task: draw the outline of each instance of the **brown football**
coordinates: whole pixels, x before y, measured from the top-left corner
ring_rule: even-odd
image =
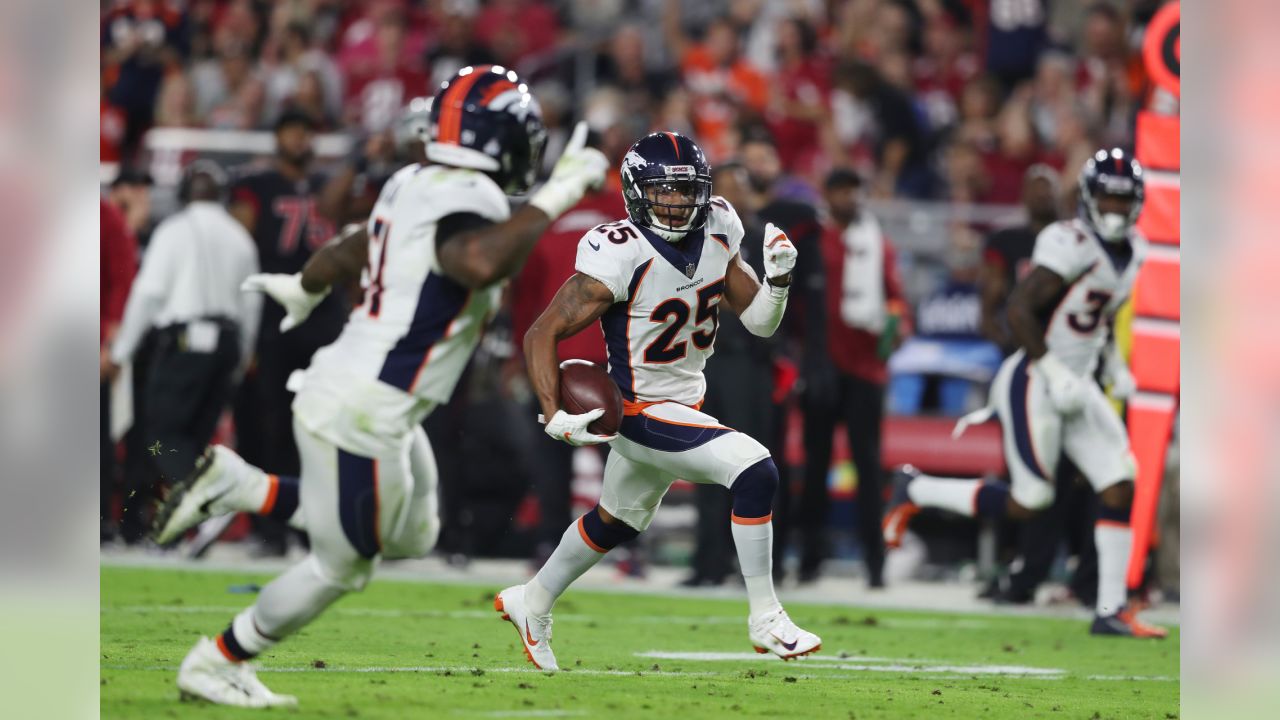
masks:
[[[622,398],[617,386],[610,377],[605,369],[598,365],[583,361],[573,361],[562,365],[560,372],[560,400],[562,408],[569,414],[583,414],[598,408],[604,408],[604,414],[588,426],[589,432],[605,435],[612,435],[618,431],[623,416]]]

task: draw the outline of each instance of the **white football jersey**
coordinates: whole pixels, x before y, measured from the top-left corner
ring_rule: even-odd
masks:
[[[447,401],[500,300],[503,283],[474,291],[445,276],[437,260],[435,240],[438,220],[455,213],[471,213],[498,224],[510,216],[509,200],[492,179],[480,172],[437,165],[409,165],[391,177],[381,191],[368,222],[369,248],[362,303],[352,312],[339,338],[315,354],[293,408],[300,422],[343,447],[367,447],[381,435],[397,442],[421,420],[433,405]]]
[[[1109,321],[1130,295],[1140,265],[1148,251],[1146,241],[1136,229],[1129,234],[1133,253],[1127,262],[1118,263],[1084,221],[1078,218],[1051,224],[1038,235],[1032,257],[1032,263],[1052,271],[1067,282],[1063,294],[1042,319],[1045,330],[1045,341],[1049,351],[1082,376],[1092,375],[1108,337]]]
[[[726,269],[737,254],[743,237],[743,225],[731,206],[723,198],[713,196],[706,226],[683,239],[679,248],[627,219],[595,227],[579,241],[575,270],[603,282],[614,294],[615,303],[600,320],[606,343],[610,373],[627,402],[673,401],[691,406],[699,404],[705,392],[704,364],[712,352],[718,325],[719,304],[724,293]]]

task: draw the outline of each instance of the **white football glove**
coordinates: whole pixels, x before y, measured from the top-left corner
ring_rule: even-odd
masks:
[[[1045,354],[1032,366],[1046,383],[1051,400],[1055,408],[1063,414],[1072,414],[1080,411],[1085,402],[1086,380],[1073,372],[1052,354]]]
[[[774,280],[790,273],[794,270],[797,261],[798,251],[784,232],[773,224],[766,224],[763,242],[763,253],[766,278]]]
[[[1110,396],[1118,400],[1126,400],[1133,396],[1137,389],[1136,381],[1127,363],[1116,346],[1112,342],[1106,355],[1103,374],[1104,380],[1110,387]]]
[[[291,274],[279,274],[262,273],[249,276],[241,285],[241,292],[263,292],[285,308],[286,314],[280,324],[280,332],[286,332],[305,321],[312,311],[330,293],[328,288],[319,293],[309,293],[301,286],[301,273]]]
[[[547,422],[544,415],[538,414],[538,421],[545,424],[544,430],[551,437],[574,446],[594,445],[609,442],[616,439],[617,435],[600,435],[590,432],[586,427],[592,422],[602,416],[605,412],[602,407],[585,413],[579,414],[570,414],[561,409]]]
[[[586,122],[579,122],[547,181],[529,200],[530,204],[542,210],[553,220],[577,204],[588,188],[598,188],[603,184],[609,165],[608,159],[599,150],[586,146],[588,128]]]

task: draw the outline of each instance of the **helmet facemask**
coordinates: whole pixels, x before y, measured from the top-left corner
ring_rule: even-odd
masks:
[[[1127,177],[1111,175],[1102,175],[1096,179],[1097,186],[1094,192],[1082,182],[1081,198],[1087,218],[1097,234],[1106,242],[1118,242],[1124,240],[1137,220],[1142,208],[1142,195],[1136,190],[1134,181]]]
[[[669,242],[679,242],[689,233],[704,226],[710,203],[712,188],[710,179],[689,173],[671,173],[666,177],[645,178],[635,182],[633,193],[625,193],[632,219]]]

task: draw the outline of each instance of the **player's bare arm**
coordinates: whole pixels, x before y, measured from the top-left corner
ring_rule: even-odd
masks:
[[[457,234],[440,243],[437,251],[440,264],[446,275],[468,288],[480,288],[487,287],[512,275],[519,270],[540,236],[544,233],[552,219],[547,213],[531,204],[526,204],[505,222]]]
[[[514,274],[519,270],[536,242],[551,222],[577,203],[587,189],[597,187],[603,182],[608,160],[597,150],[586,146],[588,131],[585,122],[579,122],[547,182],[529,198],[529,202],[503,223],[459,233],[436,252],[445,274],[469,288],[485,288]]]
[[[576,273],[564,283],[551,302],[526,333],[523,343],[530,379],[545,417],[551,418],[560,410],[559,391],[559,360],[556,347],[560,341],[574,335],[598,320],[615,301],[612,291],[598,280],[582,273]]]
[[[734,256],[727,269],[725,279],[725,293],[723,301],[736,315],[741,316],[759,291],[761,284],[754,271],[745,261],[740,253]]]
[[[368,243],[367,231],[363,225],[353,224],[346,227],[310,258],[301,273],[291,274],[260,273],[250,276],[241,286],[242,291],[265,293],[284,307],[286,314],[280,325],[281,332],[286,332],[306,320],[312,311],[329,293],[331,288],[351,285],[358,282],[362,270],[367,263]]]
[[[1008,320],[1013,338],[1032,360],[1040,358],[1048,352],[1044,337],[1045,328],[1038,318],[1042,312],[1061,297],[1066,285],[1064,278],[1047,268],[1038,265],[1014,287],[1009,297],[1007,308]]]
[[[368,262],[368,238],[366,225],[353,223],[346,226],[324,246],[314,253],[303,269],[300,280],[303,289],[310,293],[320,293],[331,287],[345,285],[359,280],[361,272]]]

